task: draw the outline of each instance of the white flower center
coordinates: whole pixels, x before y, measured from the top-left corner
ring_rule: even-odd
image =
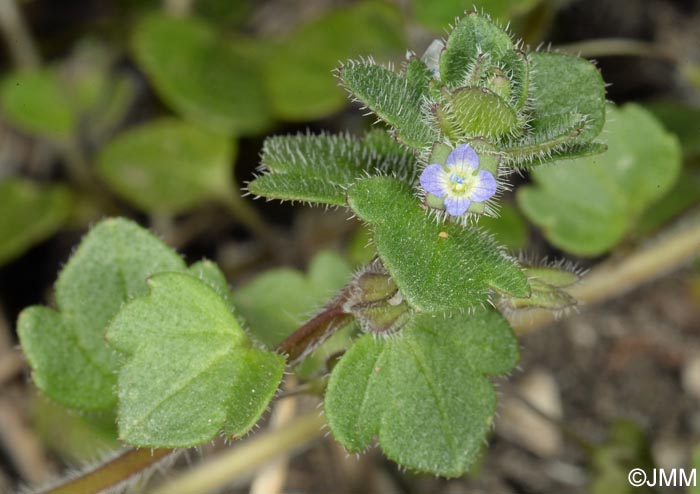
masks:
[[[470,195],[477,183],[478,180],[476,171],[472,173],[471,171],[452,173],[449,178],[450,182],[450,188],[453,194],[461,196]]]

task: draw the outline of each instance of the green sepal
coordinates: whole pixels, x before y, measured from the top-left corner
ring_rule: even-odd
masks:
[[[428,124],[422,112],[424,89],[419,85],[415,85],[400,75],[395,73],[388,69],[366,61],[350,61],[338,70],[338,75],[346,89],[356,98],[365,105],[381,119],[395,129],[397,137],[408,146],[420,150],[427,148],[436,140],[437,131]]]
[[[512,107],[498,96],[486,88],[460,88],[451,93],[444,92],[445,106],[437,107],[438,119],[443,126],[443,131],[454,141],[458,143],[470,138],[482,136],[489,138],[496,138],[515,131],[518,124],[518,118]]]

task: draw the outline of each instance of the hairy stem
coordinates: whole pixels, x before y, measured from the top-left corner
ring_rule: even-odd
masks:
[[[302,416],[287,424],[283,428],[268,430],[257,435],[253,441],[246,442],[235,448],[228,449],[213,459],[178,476],[157,488],[152,494],[165,494],[177,492],[193,492],[202,493],[214,491],[228,485],[239,478],[250,474],[260,467],[297,450],[322,435],[322,428],[325,423],[324,418],[317,412],[313,412],[307,415]]]
[[[37,494],[94,494],[115,488],[121,484],[153,467],[170,455],[174,454],[176,450],[168,449],[130,449],[111,460],[100,465],[76,478],[37,492]]]
[[[334,334],[352,321],[353,316],[345,311],[344,305],[348,298],[350,289],[347,284],[334,299],[326,305],[320,313],[306,322],[283,341],[278,347],[278,351],[286,356],[288,364],[292,366],[301,361],[312,351]]]
[[[589,305],[624,294],[641,285],[657,278],[682,266],[692,259],[700,256],[700,211],[696,211],[688,217],[682,220],[669,231],[659,235],[655,241],[622,259],[614,258],[596,267],[585,277],[581,283],[572,287],[568,292],[579,301]],[[554,321],[555,315],[551,311],[541,310],[532,310],[519,315],[516,313],[510,321],[518,334],[526,334]]]

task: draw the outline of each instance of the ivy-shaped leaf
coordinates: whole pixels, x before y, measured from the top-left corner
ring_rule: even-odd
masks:
[[[325,397],[325,411],[330,429],[336,439],[350,452],[361,452],[368,448],[375,436],[387,457],[410,469],[450,477],[462,475],[474,461],[490,428],[496,405],[496,397],[492,383],[484,376],[506,374],[518,361],[518,343],[506,320],[492,308],[482,308],[469,315],[464,314],[447,317],[430,314],[417,315],[400,333],[390,338],[379,338],[368,334],[359,339],[334,368]]]
[[[515,296],[528,297],[529,291],[527,279],[515,262],[504,254],[493,240],[476,228],[438,222],[421,208],[410,187],[397,179],[386,177],[373,177],[359,181],[348,190],[348,203],[359,218],[370,224],[374,232],[374,240],[380,257],[408,303],[416,309],[427,312],[458,310],[482,306],[487,302],[490,289]]]
[[[574,160],[558,166],[542,167],[533,171],[532,177],[536,185],[521,188],[518,192],[518,204],[529,219],[542,228],[547,239],[557,247],[581,256],[593,256],[602,254],[619,242],[633,226],[643,212],[668,191],[676,180],[680,170],[681,152],[676,138],[664,130],[651,114],[638,105],[628,104],[620,109],[610,108],[606,128],[609,150],[602,155]]]
[[[70,213],[72,202],[72,195],[66,187],[59,185],[43,186],[28,180],[14,178],[0,181],[0,196],[2,200],[2,206],[0,210],[0,265],[23,253],[26,249],[50,236],[63,225]]]
[[[330,74],[340,60],[370,54],[381,59],[392,57],[400,53],[404,45],[403,27],[400,14],[395,7],[382,2],[362,2],[351,7],[336,10],[302,26],[289,36],[271,43],[264,58],[265,66],[265,82],[275,113],[284,120],[308,120],[320,118],[343,108],[347,102]]]
[[[260,67],[250,50],[251,42],[243,39],[230,40],[217,35],[209,25],[194,18],[179,18],[151,15],[139,21],[132,39],[132,45],[138,63],[145,71],[161,97],[180,114],[215,131],[228,134],[254,134],[264,129],[271,122],[261,82]]]
[[[392,174],[413,182],[419,173],[414,156],[388,136],[384,131],[376,130],[367,134],[362,141],[348,135],[317,135],[275,136],[267,139],[263,145],[262,164],[267,172],[250,183],[248,188],[251,193],[270,198],[311,202],[345,206],[345,189],[356,180],[368,174]]]
[[[221,299],[225,301],[230,310],[234,314],[238,312],[231,289],[223,273],[220,269],[214,262],[207,260],[201,260],[191,265],[187,272],[205,283],[217,293]]]
[[[19,317],[18,330],[21,345],[32,368],[32,376],[37,387],[51,398],[69,407],[87,410],[109,409],[117,405],[114,387],[120,360],[116,352],[105,343],[104,334],[108,324],[126,301],[147,292],[146,278],[157,272],[185,270],[184,262],[176,253],[154,236],[134,223],[124,219],[109,219],[98,224],[85,237],[61,273],[55,285],[57,311],[43,306],[33,306],[24,310]]]
[[[118,313],[107,330],[107,339],[112,346],[130,357],[119,372],[119,411],[118,422],[120,438],[133,445],[156,447],[187,447],[210,440],[222,431],[228,436],[241,436],[251,429],[265,410],[280,382],[284,368],[284,359],[279,355],[254,348],[251,341],[240,327],[229,306],[208,284],[191,275],[180,273],[160,273],[148,279],[149,295],[128,302]]]
[[[179,213],[194,207],[208,200],[221,199],[238,192],[233,191],[231,172],[235,150],[232,140],[175,118],[162,118],[131,128],[118,136],[103,148],[98,157],[98,170],[105,181],[120,195],[139,208],[151,212]]]

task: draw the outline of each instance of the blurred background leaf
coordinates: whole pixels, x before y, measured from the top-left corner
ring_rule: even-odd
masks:
[[[145,17],[137,24],[132,40],[133,51],[139,64],[149,77],[160,97],[179,114],[212,130],[227,134],[256,134],[270,125],[270,117],[259,76],[259,62],[253,49],[255,43],[242,37],[223,37],[203,21],[193,18],[176,18],[153,14]]]
[[[531,176],[536,185],[523,187],[518,190],[518,203],[527,218],[541,228],[547,240],[557,247],[581,256],[596,256],[604,253],[621,241],[630,231],[645,211],[668,192],[676,182],[681,166],[681,154],[677,139],[665,131],[653,115],[638,105],[629,104],[619,109],[609,108],[606,128],[609,150],[603,154],[535,169]]]
[[[140,209],[151,212],[177,213],[198,205],[207,200],[223,199],[232,194],[237,194],[232,185],[232,166],[235,149],[234,141],[183,121],[172,118],[161,118],[129,129],[110,142],[102,149],[98,158],[100,175],[118,194]]]
[[[504,202],[499,209],[498,217],[482,216],[479,220],[478,225],[492,234],[499,243],[514,251],[524,248],[528,237],[528,227],[524,218],[515,206]]]
[[[87,414],[68,409],[37,392],[32,404],[32,422],[38,434],[51,451],[70,462],[76,464],[93,461],[108,451],[120,447],[121,443],[117,439],[117,434],[114,413],[99,413]]]
[[[264,344],[269,348],[273,348],[308,318],[330,297],[351,279],[352,272],[350,266],[339,254],[331,251],[322,251],[310,262],[307,275],[297,270],[282,268],[267,271],[259,275],[250,282],[234,291],[233,298],[239,313],[245,320],[253,337]]]
[[[19,129],[30,134],[34,134],[55,141],[63,142],[68,140],[72,137],[77,125],[77,117],[74,109],[70,103],[55,69],[46,68],[38,71],[21,71],[13,72],[4,79],[0,88],[0,100],[4,117]]]
[[[372,56],[381,61],[394,58],[405,50],[406,43],[403,33],[403,22],[398,9],[386,3],[365,1],[350,7],[335,10],[303,25],[287,36],[271,40],[265,58],[265,82],[275,114],[283,120],[301,121],[319,118],[342,109],[348,100],[331,73],[343,60],[360,56]]]
[[[69,189],[60,185],[41,185],[26,179],[16,178],[0,180],[0,196],[2,203],[0,210],[0,265],[23,253],[26,249],[52,235],[62,226],[67,219],[71,211],[72,195]]]
[[[610,428],[608,439],[602,444],[594,447],[590,455],[592,476],[589,488],[590,494],[610,494],[647,493],[656,492],[653,488],[645,486],[639,487],[632,487],[628,480],[628,473],[635,468],[640,468],[649,473],[654,466],[649,442],[643,429],[633,422],[626,420],[617,420]]]

